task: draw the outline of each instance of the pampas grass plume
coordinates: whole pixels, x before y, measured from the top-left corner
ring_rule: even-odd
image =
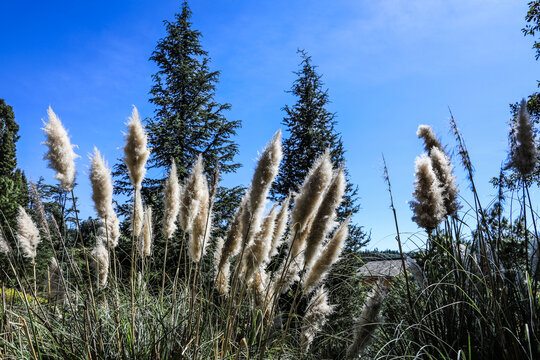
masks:
[[[442,150],[442,146],[440,142],[437,138],[431,127],[428,125],[419,125],[419,126],[417,130],[417,135],[418,137],[423,139],[426,152],[430,153],[433,148],[437,148],[441,150]]]
[[[277,214],[274,232],[271,243],[268,258],[272,257],[278,254],[278,249],[282,242],[284,233],[285,233],[289,216],[289,211],[288,209],[291,196],[289,193],[289,196],[282,202],[280,210],[278,214]]]
[[[307,352],[316,335],[322,328],[327,320],[328,315],[332,312],[333,308],[328,302],[328,293],[324,287],[320,287],[311,299],[307,307],[306,313],[303,320],[301,336],[301,345],[304,352]]]
[[[243,258],[244,263],[242,268],[245,269],[245,274],[246,280],[250,279],[254,272],[258,270],[261,266],[269,261],[268,255],[270,251],[270,247],[272,243],[272,238],[274,231],[276,215],[275,205],[263,220],[263,223],[259,232],[256,236],[252,244],[247,248]]]
[[[144,221],[144,209],[142,201],[142,195],[140,189],[135,189],[134,202],[131,217],[133,235],[139,237],[141,233]]]
[[[350,215],[340,226],[335,232],[331,239],[315,261],[312,267],[308,271],[302,286],[305,293],[309,292],[326,277],[331,266],[338,260],[348,236],[348,227],[350,220]]]
[[[113,196],[113,185],[110,171],[107,164],[97,148],[94,148],[94,155],[91,159],[90,178],[92,189],[92,197],[97,214],[101,218],[103,223],[106,228],[104,234],[102,234],[107,240],[108,247],[113,247],[117,246],[118,241],[120,234],[118,217],[114,211],[112,202]]]
[[[49,120],[43,129],[45,132],[47,139],[44,143],[49,149],[44,158],[44,159],[48,160],[48,167],[56,171],[55,178],[61,182],[60,186],[65,190],[68,191],[72,190],[74,183],[76,170],[74,160],[78,157],[73,150],[73,146],[70,141],[68,134],[57,115],[53,111],[50,106],[47,111]]]
[[[456,216],[460,206],[457,200],[457,196],[459,192],[456,183],[456,179],[453,173],[452,166],[450,160],[443,150],[435,147],[431,151],[430,156],[433,168],[441,187],[445,212],[445,215]]]
[[[198,201],[199,203],[199,208],[193,222],[188,247],[190,258],[197,263],[205,253],[211,231],[211,226],[212,222],[211,215],[210,196],[207,181],[203,174],[198,182],[200,188]]]
[[[246,211],[243,215],[244,229],[249,229],[245,242],[248,246],[259,231],[262,221],[262,215],[264,211],[267,196],[273,181],[279,170],[279,165],[282,159],[281,130],[278,130],[263,151],[258,161],[252,180],[251,185],[247,193],[248,198]]]
[[[204,195],[204,186],[208,187],[206,179],[204,175],[203,161],[202,154],[199,155],[192,168],[191,173],[187,179],[182,189],[181,201],[179,215],[180,224],[183,230],[188,233],[191,231],[195,217],[198,215],[201,204],[201,199]]]
[[[347,358],[350,359],[357,358],[360,354],[369,344],[378,325],[378,315],[382,307],[385,296],[388,289],[381,280],[374,285],[374,286],[368,294],[359,319],[356,322],[354,326],[354,340],[347,350]]]
[[[38,217],[40,225],[50,239],[51,235],[49,225],[47,219],[42,201],[38,191],[37,186],[33,181],[29,181],[30,189],[30,193],[29,191],[31,202],[33,203],[33,207]]]
[[[228,258],[224,259],[223,258],[224,241],[221,237],[217,239],[215,255],[215,260],[216,268],[215,266],[216,278],[216,287],[218,291],[221,295],[227,294],[229,289],[230,265]]]
[[[247,199],[247,195],[244,195],[232,221],[230,225],[227,233],[226,238],[219,254],[218,270],[224,271],[223,267],[229,264],[229,258],[237,254],[240,248],[241,244],[243,229],[243,223],[242,221],[246,206]],[[216,254],[217,257],[217,251]]]
[[[316,160],[310,169],[304,181],[300,191],[296,196],[291,215],[291,225],[293,229],[289,238],[292,258],[297,258],[300,253],[303,249],[305,237],[309,231],[309,227],[318,208],[323,195],[332,178],[332,165],[330,159],[330,153],[328,149]]]
[[[17,228],[16,237],[18,245],[22,252],[24,256],[30,258],[34,262],[36,255],[36,250],[38,245],[41,241],[39,231],[37,227],[31,218],[24,209],[23,207],[19,206],[18,214],[17,219]]]
[[[145,165],[150,153],[149,149],[147,147],[147,134],[141,122],[137,108],[133,106],[132,116],[130,117],[127,125],[128,129],[128,133],[126,135],[126,143],[124,149],[124,161],[128,169],[131,182],[135,189],[140,189],[146,172]]]
[[[168,179],[166,181],[164,191],[164,209],[163,228],[163,232],[166,238],[170,238],[177,229],[176,221],[177,219],[180,207],[180,186],[178,181],[176,165],[173,159]]]
[[[413,194],[414,200],[409,203],[414,213],[412,219],[421,227],[425,229],[428,233],[435,229],[445,215],[445,211],[443,198],[439,180],[433,170],[431,158],[426,154],[424,154],[420,157],[417,157],[416,161],[415,186],[415,190]]]
[[[306,239],[306,247],[304,254],[305,267],[308,268],[312,265],[316,255],[320,250],[321,244],[330,230],[334,227],[335,223],[336,210],[342,202],[346,184],[345,175],[343,168],[339,168],[335,173],[331,183],[325,193],[314,219],[308,235]]]
[[[523,176],[530,174],[534,169],[536,165],[538,155],[534,137],[533,126],[528,112],[526,99],[522,99],[517,117],[517,121],[515,121],[515,127],[513,131],[514,137],[512,144],[510,164],[513,167]]]
[[[110,171],[104,159],[101,155],[98,149],[94,146],[94,154],[91,159],[90,178],[92,189],[92,198],[94,202],[94,206],[97,213],[100,218],[105,219],[109,214],[112,208],[113,188]]]
[[[109,271],[109,254],[102,241],[98,241],[98,242],[90,254],[94,260],[98,281],[98,287],[101,289],[105,288],[107,284],[108,275]]]
[[[142,258],[147,257],[151,255],[153,233],[152,228],[152,208],[148,206],[144,212],[144,220],[140,242],[140,254]]]

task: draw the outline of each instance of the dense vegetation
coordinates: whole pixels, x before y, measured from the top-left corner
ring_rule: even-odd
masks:
[[[538,93],[511,106],[509,154],[501,171],[492,181],[499,194],[489,205],[481,203],[475,182],[472,160],[453,116],[450,120],[460,164],[465,168],[471,190],[471,204],[460,201],[459,190],[449,152],[429,126],[420,124],[416,135],[424,141],[425,152],[416,159],[415,190],[410,201],[412,217],[422,231],[414,235],[426,244],[407,254],[402,251],[398,217],[394,217],[399,251],[363,251],[368,236],[350,218],[358,210],[357,191],[346,170],[344,146],[335,128],[337,117],[326,109],[330,97],[308,53],[300,51],[300,67],[290,92],[298,102],[284,107],[286,134],[276,133],[262,151],[249,187],[222,188],[219,174],[235,171],[237,148],[233,138],[241,122],[224,117],[230,106],[213,100],[219,72],[210,70],[208,54],[200,46],[201,33],[192,29],[190,9],[185,1],[174,22],[165,22],[167,36],[160,40],[150,59],[158,65],[150,100],[155,106],[154,117],[142,120],[135,107],[127,127],[123,159],[111,169],[97,148],[93,153],[89,174],[96,217],[81,222],[77,209],[76,156],[66,128],[50,107],[45,128],[48,166],[54,170],[58,184],[28,183],[16,164],[17,126],[12,108],[0,99],[0,297],[0,359],[236,359],[243,358],[276,359],[409,358],[463,359],[536,359],[540,357],[540,240],[537,228],[539,218],[530,192],[540,184],[539,145],[536,134],[540,113]],[[387,259],[400,265],[392,277],[374,273],[360,276],[358,270],[366,263],[377,260],[383,270]],[[539,1],[531,1],[524,35],[535,36],[539,29]],[[384,177],[388,185],[389,202],[393,211],[392,174],[385,164]],[[146,168],[163,169],[167,178],[147,178]],[[116,207],[113,194],[129,194],[128,202]]]

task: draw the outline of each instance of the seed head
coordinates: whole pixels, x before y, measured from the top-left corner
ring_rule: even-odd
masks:
[[[124,148],[124,161],[128,169],[131,182],[135,189],[140,189],[146,172],[145,165],[150,153],[149,149],[147,147],[147,134],[141,122],[137,108],[133,106],[132,116],[130,117],[127,125],[128,129],[128,133],[126,135],[126,144]]]
[[[98,287],[101,289],[106,288],[109,269],[109,255],[107,250],[102,242],[98,240],[98,242],[90,254],[94,260],[94,264],[97,275],[98,281]]]
[[[423,139],[424,141],[424,147],[426,151],[426,152],[430,153],[433,148],[437,148],[441,150],[443,149],[441,144],[439,140],[437,138],[431,127],[428,125],[419,125],[417,132],[418,137]]]
[[[78,157],[73,150],[74,147],[71,143],[67,132],[63,126],[60,120],[50,106],[47,111],[49,120],[43,129],[48,140],[43,143],[48,146],[48,151],[44,157],[44,159],[48,160],[48,167],[56,171],[55,178],[61,182],[61,186],[64,190],[68,191],[72,190],[74,183],[76,170],[74,160]]]
[[[530,174],[536,166],[537,159],[538,155],[535,140],[535,136],[532,123],[527,108],[527,102],[523,99],[520,106],[517,118],[514,122],[514,129],[512,130],[510,162],[509,166],[514,168],[523,176]]]
[[[16,237],[18,245],[24,256],[30,258],[33,263],[36,256],[36,250],[38,245],[41,241],[39,231],[37,227],[31,218],[26,212],[23,207],[19,206],[19,210],[17,220],[17,228]]]
[[[307,352],[316,335],[322,328],[326,322],[328,316],[333,310],[333,306],[329,305],[328,300],[328,293],[324,287],[320,287],[310,300],[303,320],[301,336],[302,351]]]
[[[324,154],[315,161],[308,173],[304,181],[300,191],[296,196],[294,206],[291,215],[291,224],[292,230],[289,239],[289,244],[292,257],[296,259],[302,251],[305,244],[305,239],[317,210],[320,204],[323,195],[332,178],[332,167],[330,159],[330,151],[327,149]]]
[[[312,267],[308,270],[302,286],[305,293],[309,292],[326,277],[331,267],[339,258],[348,235],[348,227],[350,220],[350,215],[340,226],[335,232],[333,236],[315,261]]]
[[[444,203],[442,195],[442,190],[438,179],[433,170],[431,159],[426,153],[416,159],[415,190],[413,194],[414,199],[409,203],[414,213],[412,219],[421,227],[425,229],[428,233],[436,228],[444,216],[445,212]]]
[[[180,207],[180,186],[178,181],[176,165],[173,159],[168,179],[165,184],[164,193],[164,209],[163,228],[163,232],[166,238],[170,238],[176,230],[177,227],[176,222]]]
[[[460,207],[457,200],[457,196],[459,191],[455,182],[456,179],[453,173],[452,166],[449,158],[443,151],[438,148],[433,148],[430,154],[433,170],[438,180],[441,187],[443,200],[444,203],[445,215],[456,216]]]
[[[321,244],[329,232],[335,225],[335,221],[336,211],[342,202],[346,184],[345,176],[343,168],[339,168],[335,173],[331,183],[325,192],[322,200],[313,221],[313,224],[306,239],[306,248],[304,253],[305,267],[308,268],[312,265],[316,255],[320,252],[320,248]]]

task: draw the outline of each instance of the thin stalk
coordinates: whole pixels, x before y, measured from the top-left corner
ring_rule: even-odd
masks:
[[[408,273],[403,252],[402,245],[398,223],[397,215],[393,200],[393,196],[391,188],[391,184],[388,170],[384,155],[382,156],[384,167],[384,177],[386,181],[388,186],[388,190],[390,198],[390,207],[391,207],[394,219],[394,223],[396,228],[396,238],[398,245],[400,255],[402,264],[402,268],[404,273],[406,289],[409,306],[413,320],[415,317],[414,310],[408,277]]]

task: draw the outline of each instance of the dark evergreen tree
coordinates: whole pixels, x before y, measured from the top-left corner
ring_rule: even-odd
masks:
[[[17,168],[16,149],[16,143],[19,138],[18,131],[20,126],[16,123],[12,107],[6,104],[4,100],[0,98],[0,225],[8,238],[12,232],[8,228],[14,229],[15,221],[18,211],[18,206],[21,205],[26,207],[28,203],[28,190],[26,178],[24,172]]]
[[[150,102],[155,105],[154,117],[145,119],[152,153],[148,165],[148,169],[161,169],[163,177],[155,179],[146,179],[143,188],[143,196],[147,203],[152,204],[159,200],[159,192],[173,158],[176,162],[179,179],[184,181],[191,166],[199,154],[202,154],[207,172],[212,173],[215,164],[219,164],[220,171],[224,173],[235,171],[240,165],[232,160],[239,150],[237,144],[231,140],[241,123],[237,120],[227,120],[223,113],[231,108],[229,103],[220,104],[215,99],[215,90],[220,71],[211,71],[209,67],[210,59],[207,52],[202,49],[200,42],[202,35],[199,31],[192,29],[191,12],[187,2],[183,2],[181,13],[175,14],[175,22],[165,21],[167,35],[159,40],[155,50],[149,59],[157,64],[159,70],[152,77],[154,84],[150,92]],[[124,163],[115,165],[114,175],[121,178],[117,181],[116,193],[131,194],[131,187]]]
[[[329,103],[328,92],[314,66],[309,55],[304,51],[298,50],[301,57],[300,69],[296,72],[297,78],[288,92],[298,98],[294,105],[284,107],[285,115],[283,122],[286,128],[286,134],[283,144],[283,158],[279,174],[271,190],[271,198],[275,201],[280,201],[292,191],[297,191],[314,161],[329,147],[334,166],[345,166],[344,149],[340,134],[336,130],[336,115],[326,110]],[[350,225],[350,233],[341,260],[334,265],[326,281],[332,303],[340,304],[331,315],[327,326],[332,327],[322,330],[335,335],[335,339],[323,341],[314,340],[312,351],[314,358],[343,358],[346,350],[342,337],[346,336],[352,327],[354,318],[360,313],[362,305],[361,289],[357,271],[362,264],[358,251],[367,241],[367,236],[358,225]],[[347,181],[346,192],[342,205],[338,210],[338,220],[342,221],[350,214],[356,213],[359,209],[357,201],[357,187],[352,184],[345,167]]]
[[[217,164],[220,173],[234,172],[240,165],[233,160],[238,151],[238,145],[231,139],[242,123],[238,120],[228,120],[224,115],[231,105],[227,103],[220,103],[215,100],[215,93],[220,73],[210,69],[210,59],[207,52],[201,46],[201,33],[193,28],[191,18],[192,12],[185,0],[180,13],[175,14],[174,21],[164,21],[167,36],[159,40],[150,60],[157,65],[158,70],[152,77],[153,85],[150,91],[150,102],[155,105],[154,116],[145,120],[150,146],[152,150],[147,166],[149,170],[141,191],[144,203],[154,208],[155,223],[161,224],[162,215],[162,187],[167,176],[172,160],[176,162],[178,178],[182,182],[188,177],[189,171],[200,153],[203,157],[205,169],[211,185],[213,181],[212,175]],[[226,216],[232,215],[244,190],[241,186],[230,189],[218,187],[214,209],[217,215],[214,223],[215,235],[222,234],[227,222]],[[121,162],[114,166],[113,174],[116,178],[115,194],[131,195],[133,189],[129,180],[125,164]],[[166,261],[171,264],[170,268],[175,268],[182,235],[180,230],[177,236],[178,240],[169,242],[168,253]],[[165,239],[161,236],[161,232],[156,232],[154,250],[154,259],[160,259],[158,263],[164,258]],[[119,206],[119,213],[128,214],[128,205]],[[161,264],[156,264],[156,268],[161,269]]]
[[[344,149],[340,135],[335,128],[336,124],[335,113],[329,112],[326,108],[329,103],[328,91],[321,80],[322,76],[315,71],[317,67],[312,64],[310,56],[303,50],[297,50],[301,57],[300,70],[294,73],[299,77],[294,81],[292,88],[288,92],[297,97],[297,102],[292,106],[285,105],[283,109],[286,114],[283,121],[289,136],[283,140],[283,159],[280,171],[271,189],[272,200],[279,201],[286,197],[291,191],[296,191],[316,158],[323,154],[326,149],[330,149],[332,161],[335,166],[345,166]],[[342,221],[350,214],[356,213],[359,209],[357,201],[357,187],[350,182],[346,167],[347,183],[346,192],[342,206],[338,209],[338,219]],[[366,236],[359,226],[351,225],[349,238],[346,245],[349,250],[358,251],[366,242]]]

